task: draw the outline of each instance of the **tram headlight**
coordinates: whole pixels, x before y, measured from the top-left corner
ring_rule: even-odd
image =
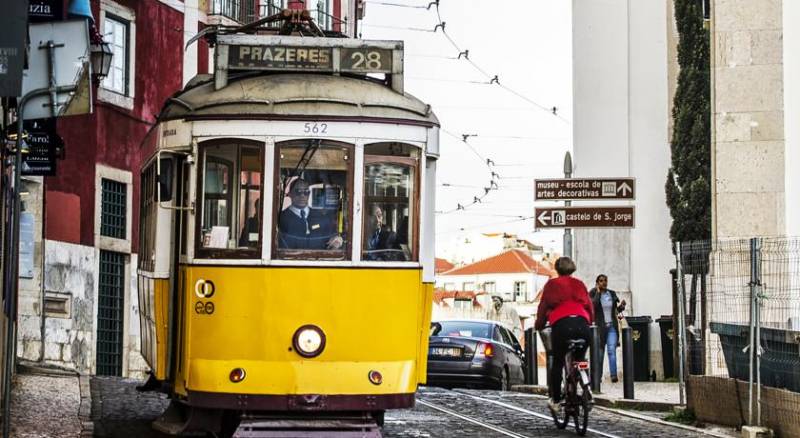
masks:
[[[312,325],[306,325],[301,327],[294,333],[293,340],[293,346],[296,352],[303,357],[308,358],[312,358],[321,354],[325,347],[326,339],[325,335],[319,327]]]

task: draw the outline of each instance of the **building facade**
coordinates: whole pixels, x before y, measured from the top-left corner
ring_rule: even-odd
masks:
[[[800,180],[800,124],[796,123],[800,108],[800,87],[796,79],[800,73],[800,32],[796,25],[800,19],[800,3],[790,0],[716,0],[711,2],[712,74],[712,119],[713,233],[715,238],[800,235]]]
[[[672,313],[670,276],[669,271],[674,265],[669,234],[671,219],[666,205],[664,188],[670,161],[669,137],[671,90],[669,84],[671,57],[674,31],[671,19],[672,0],[650,0],[634,1],[621,0],[587,1],[573,0],[573,119],[574,177],[632,177],[636,179],[636,200],[632,202],[617,201],[615,205],[633,204],[636,208],[635,229],[575,229],[574,253],[578,268],[577,275],[591,288],[598,273],[608,275],[610,288],[616,290],[630,303],[629,315],[651,315],[655,321],[658,316]],[[651,367],[661,376],[661,347],[656,323],[650,326]]]
[[[282,8],[307,9],[324,30],[355,37],[357,16],[363,12],[363,4],[354,0],[321,0],[316,2],[251,0],[161,0],[144,2],[133,0],[91,0],[91,7],[96,26],[114,52],[110,74],[95,88],[93,114],[59,118],[57,131],[65,142],[66,157],[59,162],[56,176],[23,179],[24,209],[33,225],[33,261],[31,271],[22,273],[19,296],[17,350],[18,358],[73,369],[82,373],[141,377],[148,369],[140,352],[139,315],[136,278],[139,231],[139,173],[142,162],[142,141],[155,124],[164,102],[196,75],[211,71],[214,53],[203,40],[186,45],[205,26],[217,24],[234,25],[276,13]]]

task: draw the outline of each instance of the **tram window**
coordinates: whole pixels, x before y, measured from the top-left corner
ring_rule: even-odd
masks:
[[[216,255],[212,252],[222,250],[240,250],[243,257],[255,257],[259,255],[257,250],[260,242],[261,218],[261,210],[260,206],[262,179],[262,161],[260,148],[246,145],[218,143],[203,147],[202,198],[202,219],[199,232],[199,248],[203,253],[199,256],[228,257],[231,253]]]
[[[365,146],[364,194],[364,217],[362,256],[362,260],[375,261],[407,261],[416,260],[417,205],[418,193],[416,188],[419,156],[419,150],[412,146],[400,143],[379,143]]]
[[[350,217],[352,185],[352,147],[343,143],[327,142],[320,140],[304,140],[279,144],[278,153],[279,172],[275,186],[278,193],[276,197],[275,236],[276,258],[312,260],[345,260],[349,257],[350,235]]]

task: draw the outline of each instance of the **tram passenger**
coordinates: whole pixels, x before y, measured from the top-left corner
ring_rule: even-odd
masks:
[[[260,206],[260,199],[256,199],[254,202],[254,211],[253,216],[247,218],[241,232],[239,239],[239,247],[256,247],[258,243],[258,234],[260,230],[260,223],[259,218],[261,209]]]
[[[383,211],[379,205],[373,204],[371,208],[371,212],[369,224],[370,231],[368,235],[367,246],[368,249],[367,260],[387,260],[391,258],[386,250],[397,249],[397,234],[385,225],[384,220]]]
[[[291,205],[282,211],[279,216],[279,247],[283,249],[309,249],[313,250],[340,249],[343,244],[343,238],[337,233],[336,222],[334,218],[308,206],[311,191],[308,182],[299,178],[290,183],[289,194]]]

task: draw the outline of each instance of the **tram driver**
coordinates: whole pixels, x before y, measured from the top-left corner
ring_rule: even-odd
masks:
[[[338,234],[335,218],[320,211],[309,207],[309,199],[311,192],[308,182],[299,177],[290,183],[288,196],[291,200],[291,205],[280,212],[279,219],[279,239],[278,244],[280,248],[285,249],[334,250],[341,249],[343,245],[343,238]]]

